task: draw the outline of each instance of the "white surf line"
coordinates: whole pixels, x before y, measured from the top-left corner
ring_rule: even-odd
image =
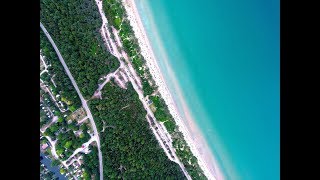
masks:
[[[139,14],[134,1],[132,0],[122,0],[124,6],[126,10],[130,23],[133,28],[135,35],[137,38],[141,49],[141,53],[144,57],[146,59],[146,63],[149,68],[150,72],[152,76],[159,88],[159,92],[166,103],[170,112],[175,120],[180,130],[183,134],[186,141],[190,148],[192,153],[197,159],[199,165],[204,172],[208,179],[217,179],[210,171],[195,145],[188,130],[185,126],[183,121],[177,110],[176,106],[163,78],[159,67],[156,60],[155,55],[154,55],[149,41],[145,31]]]
[[[180,161],[178,157],[176,156],[174,148],[173,148],[171,143],[167,141],[166,145],[167,144],[171,151],[171,152],[175,158],[175,160],[173,159],[168,151],[168,150],[164,144],[162,139],[163,137],[163,132],[160,130],[156,131],[153,131],[159,143],[164,150],[169,159],[170,160],[176,162],[180,167],[187,179],[190,180],[191,178],[186,170],[184,166]],[[139,100],[141,101],[143,105],[145,110],[147,111],[147,116],[148,114],[151,118],[155,119],[153,112],[150,109],[147,103],[144,98],[142,90],[140,89],[134,80],[127,68],[125,68],[125,72],[126,72],[129,79],[133,87],[139,96]],[[148,121],[151,128],[152,129],[153,129],[152,125],[150,121]],[[155,121],[156,126],[157,126],[157,122]],[[166,140],[167,139],[163,140],[166,141]],[[148,118],[147,120],[149,120]]]
[[[191,180],[191,178],[184,166],[177,157],[175,153],[174,148],[172,148],[172,142],[168,141],[166,136],[165,136],[161,130],[156,131],[153,128],[150,121],[148,121],[152,130],[155,135],[157,140],[164,150],[166,154],[170,160],[176,162],[180,167],[184,174],[188,180]],[[138,77],[135,73],[135,71],[132,67],[130,63],[127,58],[129,68],[123,64],[122,59],[121,61],[119,56],[118,59],[121,64],[121,66],[124,66],[124,69],[126,74],[138,95],[139,95],[139,98],[143,105],[148,115],[155,119],[153,114],[144,98],[141,87],[139,88],[135,79],[139,78]],[[164,144],[165,141],[166,143],[166,144],[169,148],[172,154],[175,158],[175,159],[172,158],[170,153],[169,153],[167,148]],[[102,12],[102,5],[100,5],[100,7],[98,2],[99,12]],[[101,19],[105,19],[105,23],[107,21],[103,13],[99,13],[104,17]],[[135,80],[134,78],[133,80],[133,76],[129,73],[134,73]],[[123,53],[126,55],[124,51],[122,51],[122,55]],[[131,67],[131,72],[127,69],[130,69]],[[117,36],[117,34],[114,35]]]
[[[148,121],[150,125],[153,130],[154,134],[160,145],[164,150],[166,154],[170,160],[176,162],[180,167],[187,179],[190,180],[191,178],[184,166],[180,161],[178,157],[176,156],[175,151],[173,147],[171,142],[165,134],[165,132],[161,131],[162,129],[156,121],[155,123],[158,128],[158,131],[154,130],[150,122],[151,121]],[[124,57],[127,62],[129,67],[126,66],[118,56],[118,59],[121,64],[121,66],[124,66],[125,73],[126,73],[133,86],[133,87],[138,94],[139,98],[148,114],[151,118],[155,119],[155,118],[147,103],[146,104],[142,91],[142,87],[140,83],[140,88],[137,84],[137,79],[139,79],[140,80],[138,76],[137,77],[136,72],[131,65],[130,61],[128,59],[127,55],[123,50],[121,54],[125,55]],[[170,153],[168,149],[169,148],[171,152],[175,159],[172,158]],[[102,11],[102,6],[99,6],[100,10],[100,13]],[[105,17],[103,18],[107,24],[107,21]],[[113,34],[117,37],[119,35],[117,34]],[[101,13],[101,17],[105,14]],[[165,146],[164,142],[167,142]],[[130,74],[133,73],[133,76]],[[108,37],[111,39],[109,35]],[[121,44],[121,42],[118,43]]]

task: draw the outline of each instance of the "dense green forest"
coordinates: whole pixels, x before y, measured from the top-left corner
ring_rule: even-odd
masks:
[[[135,69],[140,77],[142,81],[144,96],[149,95],[157,88],[151,77],[149,70],[145,65],[145,60],[141,53],[137,38],[135,36],[129,21],[126,17],[127,17],[126,13],[123,6],[119,0],[103,0],[103,9],[107,18],[109,21],[109,23],[119,30],[120,38],[123,44],[123,48],[128,55]],[[152,85],[148,82],[151,81]],[[139,68],[143,66],[145,68]]]
[[[98,79],[102,76],[105,75],[119,67],[119,61],[106,50],[101,36],[98,29],[101,28],[102,22],[97,6],[94,0],[61,0],[57,1],[51,0],[40,0],[40,20],[46,28],[55,42],[75,79],[82,93],[86,99],[89,99],[97,88]]]
[[[90,144],[89,147],[89,149],[92,151],[88,154],[83,154],[83,163],[80,167],[85,169],[85,173],[83,175],[83,179],[86,180],[94,179],[95,180],[99,180],[99,165],[98,152],[97,147]]]
[[[42,55],[46,56],[45,57],[46,64],[52,64],[48,68],[49,73],[53,75],[54,75],[54,81],[57,87],[56,87],[52,85],[49,87],[52,88],[52,92],[55,94],[59,93],[61,99],[66,101],[70,107],[70,109],[77,109],[81,107],[81,103],[80,99],[71,82],[71,81],[65,72],[63,67],[61,63],[58,58],[58,57],[49,41],[42,30],[40,30],[40,47],[42,51]],[[46,82],[47,82],[51,83],[50,79],[44,78],[42,79]]]
[[[154,115],[158,121],[163,122],[166,128],[170,134],[174,132],[177,126],[164,101],[160,96],[149,96],[149,99],[152,100],[153,103],[156,108],[156,110],[154,113]]]
[[[102,90],[102,100],[97,99],[93,99],[88,102],[98,128],[100,132],[101,150],[103,154],[104,178],[109,179],[117,178],[132,179],[186,179],[177,164],[169,160],[159,145],[151,131],[145,117],[146,113],[138,97],[131,84],[128,84],[128,89],[126,90],[120,88],[111,81]],[[109,53],[104,45],[99,32],[102,22],[96,5],[94,0],[73,0],[69,1],[65,0],[58,1],[48,0],[41,0],[40,20],[51,35],[58,47],[85,98],[88,99],[92,96],[97,87],[98,81],[101,76],[105,75],[119,67],[119,62]],[[145,61],[143,57],[140,53],[140,49],[129,22],[126,18],[124,9],[119,0],[103,0],[104,10],[109,21],[113,25],[120,31],[120,37],[124,46],[124,50],[128,53],[132,63],[142,80],[144,95],[150,95],[157,88],[152,81],[148,68],[138,68],[145,66]],[[187,169],[190,175],[195,179],[206,179],[198,165],[197,160],[192,154],[184,139],[182,134],[178,129],[162,98],[158,96],[149,97],[154,101],[156,108],[155,116],[159,121],[163,122],[169,132],[173,137],[173,144],[177,151],[177,154]],[[86,170],[90,175],[96,174],[97,164]],[[91,157],[87,162],[93,162],[94,157]],[[67,123],[63,121],[59,123]]]
[[[120,0],[103,0],[103,5],[104,11],[111,24],[117,29],[119,30],[120,37],[124,47],[124,49],[128,54],[132,62],[135,69],[138,73],[142,80],[144,95],[149,95],[156,90],[157,87],[155,85],[151,86],[149,82],[151,78],[150,71],[146,68],[138,68],[145,66],[145,60],[141,54],[140,48],[137,40],[134,34],[134,32],[127,17],[124,7]],[[179,130],[177,126],[164,101],[161,96],[150,96],[149,98],[152,100],[156,108],[154,115],[158,121],[163,122],[166,128],[173,138],[174,143],[173,144],[177,152],[179,158],[185,166],[188,172],[193,179],[206,179],[201,169],[198,164],[197,159],[193,155],[182,134]]]
[[[89,140],[90,136],[87,132],[88,128],[86,124],[82,124],[81,126],[78,126],[75,120],[70,123],[67,123],[67,120],[64,115],[68,116],[72,113],[71,110],[75,110],[81,107],[81,103],[80,99],[64,69],[55,52],[52,46],[42,30],[40,30],[40,46],[42,53],[45,57],[45,61],[48,66],[48,73],[43,73],[48,76],[44,76],[43,79],[45,83],[50,85],[49,87],[54,95],[59,94],[59,98],[56,100],[61,100],[65,102],[65,105],[69,107],[69,110],[65,112],[60,112],[60,111],[51,98],[48,93],[43,92],[39,94],[44,98],[43,107],[49,107],[53,111],[55,116],[58,116],[58,122],[54,123],[46,130],[44,134],[52,138],[53,140],[58,139],[56,146],[57,153],[58,155],[62,154],[64,158],[61,159],[66,160],[74,151],[76,149]],[[41,127],[46,124],[52,119],[48,119],[46,115],[45,117],[44,111],[40,108],[40,122]],[[79,137],[76,137],[73,131],[78,131],[81,129],[82,133]],[[49,79],[54,76],[55,87]],[[48,121],[41,121],[41,119],[44,119]]]
[[[148,97],[152,100],[156,108],[156,110],[154,114],[157,120],[164,123],[165,126],[172,138],[173,142],[173,146],[176,150],[176,153],[179,158],[186,168],[190,176],[194,179],[206,179],[206,178],[203,172],[198,164],[196,157],[193,155],[189,147],[184,139],[183,135],[180,131],[179,133],[178,127],[175,122],[166,105],[163,99],[159,96],[152,96]]]
[[[104,176],[107,179],[119,178],[128,179],[185,179],[179,165],[169,160],[153,135],[145,116],[146,116],[146,112],[131,84],[128,84],[128,89],[124,90],[119,87],[111,80],[102,90],[102,100],[93,99],[89,101],[91,109],[99,131],[100,131],[101,145],[101,150],[103,154]]]

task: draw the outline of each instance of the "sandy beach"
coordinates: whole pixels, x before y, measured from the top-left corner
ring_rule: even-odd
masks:
[[[141,48],[141,53],[144,57],[151,74],[156,83],[159,88],[159,92],[163,98],[167,105],[169,110],[177,124],[180,130],[183,134],[193,154],[197,157],[199,165],[204,172],[208,179],[223,179],[223,175],[222,175],[212,154],[207,144],[202,136],[193,119],[189,111],[185,102],[183,102],[183,98],[182,94],[178,92],[178,96],[182,103],[183,109],[185,115],[185,119],[183,119],[177,110],[177,106],[172,97],[162,75],[156,59],[142,23],[137,9],[134,0],[122,0],[123,4],[127,12],[128,18]],[[179,86],[175,83],[176,88]]]

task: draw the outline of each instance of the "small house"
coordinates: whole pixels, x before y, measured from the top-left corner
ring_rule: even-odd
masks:
[[[44,151],[48,146],[48,145],[49,144],[45,143],[44,144],[43,143],[41,147]]]

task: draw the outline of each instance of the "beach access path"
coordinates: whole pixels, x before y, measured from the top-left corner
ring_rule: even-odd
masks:
[[[99,136],[93,117],[89,108],[87,104],[87,102],[82,95],[74,79],[65,62],[56,45],[50,35],[41,22],[40,21],[40,26],[49,40],[56,52],[60,61],[62,64],[66,72],[72,83],[72,84],[76,90],[77,93],[81,100],[83,108],[84,108],[89,119],[94,132],[94,136],[93,138],[97,143],[98,152],[99,158],[99,164],[100,180],[103,180],[103,172],[102,155],[100,147],[100,141]]]
[[[207,178],[215,180],[217,179],[222,179],[221,174],[213,155],[209,150],[207,145],[202,136],[200,135],[201,133],[197,128],[189,111],[185,103],[182,98],[182,105],[185,109],[184,112],[186,117],[183,120],[180,114],[170,92],[162,75],[156,58],[154,54],[144,27],[134,0],[122,0],[122,3],[127,13],[127,17],[134,32],[135,36],[138,40],[139,45],[141,49],[141,55],[145,58],[147,67],[148,67],[152,76],[156,83],[159,88],[159,92],[164,100],[177,125],[182,133],[194,156],[198,159],[198,163]],[[178,91],[179,96],[181,96],[181,92]],[[172,80],[175,81],[174,76]],[[195,132],[190,130],[197,130]],[[189,125],[192,128],[188,128]]]
[[[113,40],[110,35],[111,34],[108,29],[108,22],[103,11],[102,5],[99,0],[95,0],[99,10],[103,23],[101,29],[102,36],[107,45],[110,52],[112,54],[118,59],[120,63],[120,67],[123,68],[132,85],[134,89],[137,93],[139,97],[139,100],[143,103],[144,108],[147,112],[146,118],[148,121],[153,133],[161,146],[170,160],[176,162],[180,167],[187,179],[191,180],[191,178],[184,166],[176,155],[173,147],[172,146],[171,139],[166,136],[166,134],[160,126],[156,120],[154,122],[158,128],[157,129],[153,128],[150,121],[147,117],[149,115],[152,119],[156,119],[147,102],[144,96],[140,79],[136,72],[132,66],[130,61],[126,53],[122,50],[119,54],[118,49],[116,44]],[[122,48],[122,44],[119,37],[118,33],[111,27],[113,30],[113,34],[117,41],[118,46]],[[170,150],[174,157],[173,159],[168,151]],[[121,57],[125,59],[126,63],[121,60]],[[166,148],[165,143],[169,149]],[[112,47],[112,51],[110,48],[108,47]]]

